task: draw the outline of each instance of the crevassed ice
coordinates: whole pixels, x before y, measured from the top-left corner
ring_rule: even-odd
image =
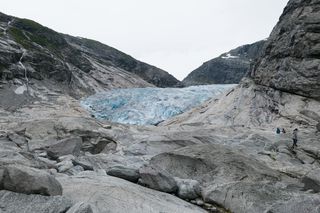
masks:
[[[169,118],[182,113],[202,103],[211,98],[215,98],[227,90],[235,86],[235,84],[225,84],[223,85],[212,85],[194,86],[183,88],[141,88],[119,89],[112,90],[107,92],[99,93],[89,97],[81,102],[82,106],[99,119],[104,119],[109,121],[127,124],[147,125],[149,124],[154,125]]]

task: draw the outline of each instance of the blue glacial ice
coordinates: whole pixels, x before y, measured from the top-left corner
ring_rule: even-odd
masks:
[[[162,121],[191,109],[197,106],[211,98],[217,97],[227,90],[235,86],[235,84],[213,85],[193,86],[184,88],[141,88],[121,89],[117,89],[106,92],[96,94],[81,101],[82,106],[97,118],[119,123],[142,125],[155,125]]]

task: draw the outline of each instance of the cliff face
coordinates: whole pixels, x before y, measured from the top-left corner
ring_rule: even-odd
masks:
[[[190,73],[182,82],[186,85],[191,85],[214,84],[228,84],[239,83],[240,81],[248,72],[250,68],[250,64],[252,63],[262,50],[263,46],[266,41],[264,40],[252,44],[244,45],[225,53],[218,57],[206,62],[201,66],[195,70]]]
[[[320,0],[291,0],[286,7],[278,23],[272,32],[266,44],[265,50],[252,70],[251,75],[256,83],[291,93],[293,93],[312,98],[320,99]]]
[[[2,88],[13,86],[24,85],[25,88],[40,87],[44,86],[48,89],[53,88],[56,90],[61,90],[75,97],[79,97],[101,91],[114,88],[122,88],[156,86],[162,87],[175,86],[179,81],[165,71],[137,60],[128,55],[108,46],[92,40],[70,36],[58,33],[37,23],[30,20],[17,18],[0,13],[0,79],[2,79]]]

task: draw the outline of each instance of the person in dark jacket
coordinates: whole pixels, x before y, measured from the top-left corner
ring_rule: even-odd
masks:
[[[298,129],[297,128],[293,130],[292,137],[293,143],[292,148],[293,150],[296,146],[297,148],[298,136]]]

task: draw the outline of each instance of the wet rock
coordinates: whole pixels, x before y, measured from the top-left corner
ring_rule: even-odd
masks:
[[[29,194],[53,195],[62,195],[62,188],[59,182],[52,176],[47,173],[47,172],[29,167],[22,166],[16,165],[6,166],[3,170],[2,189],[20,193]]]
[[[116,177],[127,180],[134,183],[137,183],[139,178],[140,178],[139,171],[138,169],[131,168],[123,166],[116,166],[114,167],[113,167],[109,170],[107,172],[108,175]]]

